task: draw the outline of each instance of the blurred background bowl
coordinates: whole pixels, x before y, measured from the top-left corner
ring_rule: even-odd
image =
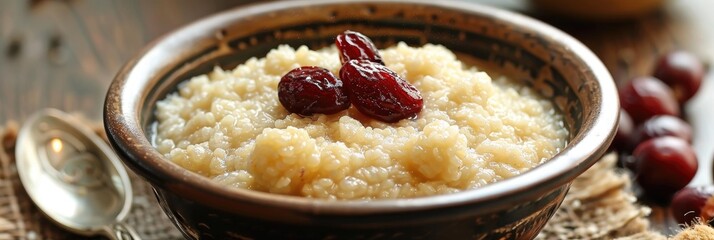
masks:
[[[576,1],[568,0],[531,0],[531,2],[536,8],[552,14],[573,19],[592,21],[613,21],[637,18],[657,10],[664,4],[665,0],[580,0]]]
[[[188,239],[327,239],[340,238],[375,239],[390,238],[457,239],[529,239],[535,237],[563,200],[571,181],[594,163],[606,150],[614,134],[619,107],[614,83],[604,66],[592,52],[570,36],[550,26],[519,14],[466,2],[408,0],[410,1],[298,1],[276,2],[233,9],[190,24],[155,41],[119,71],[108,92],[104,112],[105,127],[112,145],[128,166],[152,184],[163,210]],[[151,144],[154,103],[176,89],[177,84],[193,76],[209,72],[215,65],[230,69],[251,57],[260,57],[280,44],[318,48],[332,44],[335,36],[347,29],[359,31],[372,38],[380,48],[403,41],[411,45],[430,43],[441,44],[454,51],[465,61],[506,76],[533,88],[556,105],[565,117],[565,125],[570,131],[567,147],[549,161],[520,175],[478,189],[452,194],[409,199],[365,201],[332,201],[279,195],[221,186],[204,177],[186,170],[164,158]]]

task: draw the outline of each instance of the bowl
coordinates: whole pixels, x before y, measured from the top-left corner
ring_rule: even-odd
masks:
[[[630,0],[626,1],[614,0],[583,0],[579,1],[559,0],[531,0],[530,2],[535,8],[551,14],[572,19],[591,21],[599,21],[603,22],[612,21],[618,21],[636,18],[654,12],[659,9],[665,4],[665,0]]]
[[[615,132],[619,106],[615,86],[607,70],[597,57],[580,42],[553,27],[519,14],[466,2],[446,1],[389,0],[385,1],[297,1],[275,2],[233,9],[200,20],[166,35],[152,43],[120,70],[109,89],[104,108],[104,121],[109,140],[126,165],[152,185],[162,209],[185,236],[190,239],[451,239],[529,239],[535,237],[562,202],[571,181],[597,161],[606,150]],[[411,45],[430,43],[442,44],[473,64],[505,75],[532,88],[551,101],[564,115],[564,124],[570,131],[567,145],[561,152],[545,163],[521,174],[477,189],[450,194],[408,199],[363,201],[333,201],[280,195],[222,186],[169,161],[153,147],[151,142],[156,102],[175,90],[178,83],[191,77],[211,71],[214,66],[231,68],[253,56],[262,56],[280,44],[318,48],[332,44],[335,36],[347,29],[359,31],[372,38],[380,48],[403,41]]]

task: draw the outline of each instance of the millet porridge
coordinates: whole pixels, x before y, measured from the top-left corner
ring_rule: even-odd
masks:
[[[315,51],[303,46],[297,49],[282,45],[262,58],[253,58],[232,70],[215,69],[209,74],[195,77],[179,85],[178,91],[157,102],[157,124],[155,144],[159,152],[178,165],[225,185],[274,193],[326,199],[382,199],[407,198],[449,193],[472,189],[516,175],[532,168],[552,157],[564,147],[567,136],[562,117],[547,100],[540,98],[532,91],[501,79],[493,81],[487,74],[460,62],[452,52],[442,46],[429,44],[415,48],[402,43],[380,51],[386,65],[415,86],[423,97],[424,107],[416,118],[386,123],[366,117],[352,107],[336,114],[326,115],[321,114],[305,117],[287,112],[277,99],[277,85],[283,75],[294,68],[302,66],[318,66],[327,68],[337,76],[341,65],[335,46]]]

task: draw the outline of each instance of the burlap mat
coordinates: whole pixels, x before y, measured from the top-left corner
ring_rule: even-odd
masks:
[[[636,204],[637,198],[629,191],[630,177],[623,171],[614,167],[617,161],[616,154],[608,154],[575,180],[572,184],[569,192],[558,210],[548,223],[537,239],[612,239],[616,238],[625,239],[666,239],[663,235],[648,231],[649,223],[646,217],[650,212],[650,208]]]
[[[68,239],[102,239],[101,237],[85,238],[67,232],[55,225],[43,216],[33,204],[21,185],[14,163],[14,151],[15,139],[18,127],[12,123],[4,128],[0,128],[0,139],[2,139],[2,147],[0,147],[0,240],[21,239],[51,239],[55,240]],[[143,239],[183,239],[180,233],[172,224],[168,218],[161,210],[150,185],[128,170],[134,192],[133,205],[132,209],[126,220],[127,224],[132,225]],[[104,136],[104,130],[96,127],[99,136]]]
[[[649,208],[637,205],[635,197],[627,190],[630,180],[627,175],[617,170],[614,165],[617,160],[614,155],[608,155],[574,181],[569,192],[559,210],[536,239],[613,239],[617,238],[625,240],[648,239],[667,239],[654,231],[648,231],[649,224],[645,217],[649,212]],[[16,172],[14,161],[14,149],[17,125],[10,123],[4,128],[0,128],[0,138],[2,142],[0,149],[0,240],[11,239],[82,239],[82,237],[68,233],[47,220],[35,207],[22,187]],[[129,170],[134,192],[133,208],[126,221],[145,239],[181,239],[181,235],[173,226],[158,205],[150,186]],[[102,128],[97,127],[97,134],[106,138]],[[687,238],[680,239],[711,239],[709,238]],[[700,227],[708,232],[712,228]],[[88,239],[101,239],[97,237]]]

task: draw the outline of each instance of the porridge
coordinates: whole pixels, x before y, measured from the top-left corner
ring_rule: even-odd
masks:
[[[548,101],[540,98],[532,91],[502,79],[492,80],[487,74],[460,62],[451,51],[442,46],[428,44],[421,47],[411,47],[402,43],[380,51],[384,64],[420,90],[424,106],[416,117],[388,123],[369,118],[352,107],[334,114],[305,116],[288,112],[278,100],[277,86],[282,76],[294,68],[302,66],[321,66],[337,75],[342,65],[335,46],[313,51],[304,46],[294,49],[285,45],[271,51],[263,58],[253,58],[232,70],[215,69],[211,73],[195,77],[179,85],[178,90],[157,103],[155,147],[171,161],[189,170],[210,178],[224,185],[273,193],[328,199],[382,199],[407,198],[449,193],[472,189],[516,175],[532,168],[552,157],[564,147],[567,133],[560,115]]]

